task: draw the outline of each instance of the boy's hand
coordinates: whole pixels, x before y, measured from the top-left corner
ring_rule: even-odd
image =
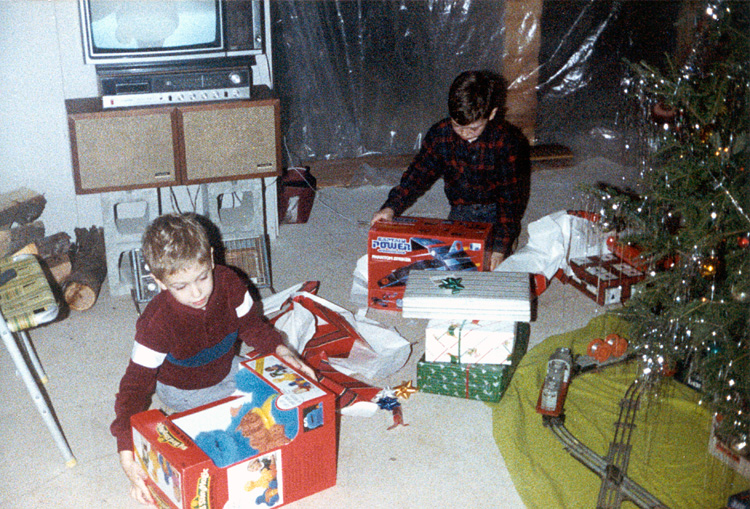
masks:
[[[310,366],[304,363],[297,355],[284,345],[279,345],[276,349],[276,354],[283,358],[288,363],[293,367],[301,371],[309,378],[313,380],[317,380],[317,376]]]
[[[490,270],[493,271],[504,261],[504,256],[503,254],[499,252],[493,251],[491,255],[490,264]]]
[[[386,207],[376,212],[373,216],[370,222],[370,226],[373,226],[377,221],[384,220],[388,221],[392,220],[395,214],[394,210],[388,207]]]
[[[141,504],[153,507],[157,507],[145,483],[146,474],[141,467],[139,463],[135,460],[133,451],[124,450],[120,452],[120,462],[122,467],[131,483],[130,495]]]

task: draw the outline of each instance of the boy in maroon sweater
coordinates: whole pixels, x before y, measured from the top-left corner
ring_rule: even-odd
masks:
[[[146,475],[134,458],[130,416],[149,409],[153,394],[157,393],[164,404],[174,411],[184,411],[231,395],[236,390],[235,377],[240,359],[237,355],[240,340],[253,349],[252,355],[264,355],[274,352],[315,380],[314,372],[284,345],[281,334],[263,318],[260,304],[252,299],[245,284],[230,268],[213,265],[213,253],[205,230],[192,215],[167,214],[159,217],[148,227],[143,238],[143,254],[154,278],[162,290],[148,305],[137,321],[135,342],[131,358],[120,385],[115,404],[116,418],[110,428],[116,438],[121,465],[131,483],[131,495],[142,504],[155,505],[144,481]]]

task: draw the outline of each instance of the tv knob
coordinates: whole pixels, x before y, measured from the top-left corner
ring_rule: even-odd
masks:
[[[234,85],[238,85],[242,84],[243,80],[242,75],[238,72],[230,72],[229,77],[228,75],[230,82]]]

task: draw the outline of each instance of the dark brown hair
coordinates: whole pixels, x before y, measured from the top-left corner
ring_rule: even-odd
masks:
[[[449,90],[448,108],[450,117],[460,125],[467,125],[481,119],[488,119],[493,109],[498,108],[495,119],[499,120],[505,117],[506,83],[502,77],[492,71],[485,70],[477,71],[464,71],[454,80]]]

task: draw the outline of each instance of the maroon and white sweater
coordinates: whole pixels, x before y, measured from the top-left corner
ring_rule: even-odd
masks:
[[[238,340],[254,348],[253,354],[264,355],[274,352],[277,346],[282,343],[282,336],[262,315],[261,304],[252,300],[246,286],[237,274],[227,267],[217,265],[214,270],[214,290],[205,309],[194,309],[177,302],[168,291],[161,292],[151,301],[137,321],[135,342],[131,358],[116,395],[115,410],[116,417],[110,428],[117,441],[118,451],[133,449],[130,416],[148,409],[158,381],[181,389],[199,389],[213,386],[225,378],[230,371]]]

